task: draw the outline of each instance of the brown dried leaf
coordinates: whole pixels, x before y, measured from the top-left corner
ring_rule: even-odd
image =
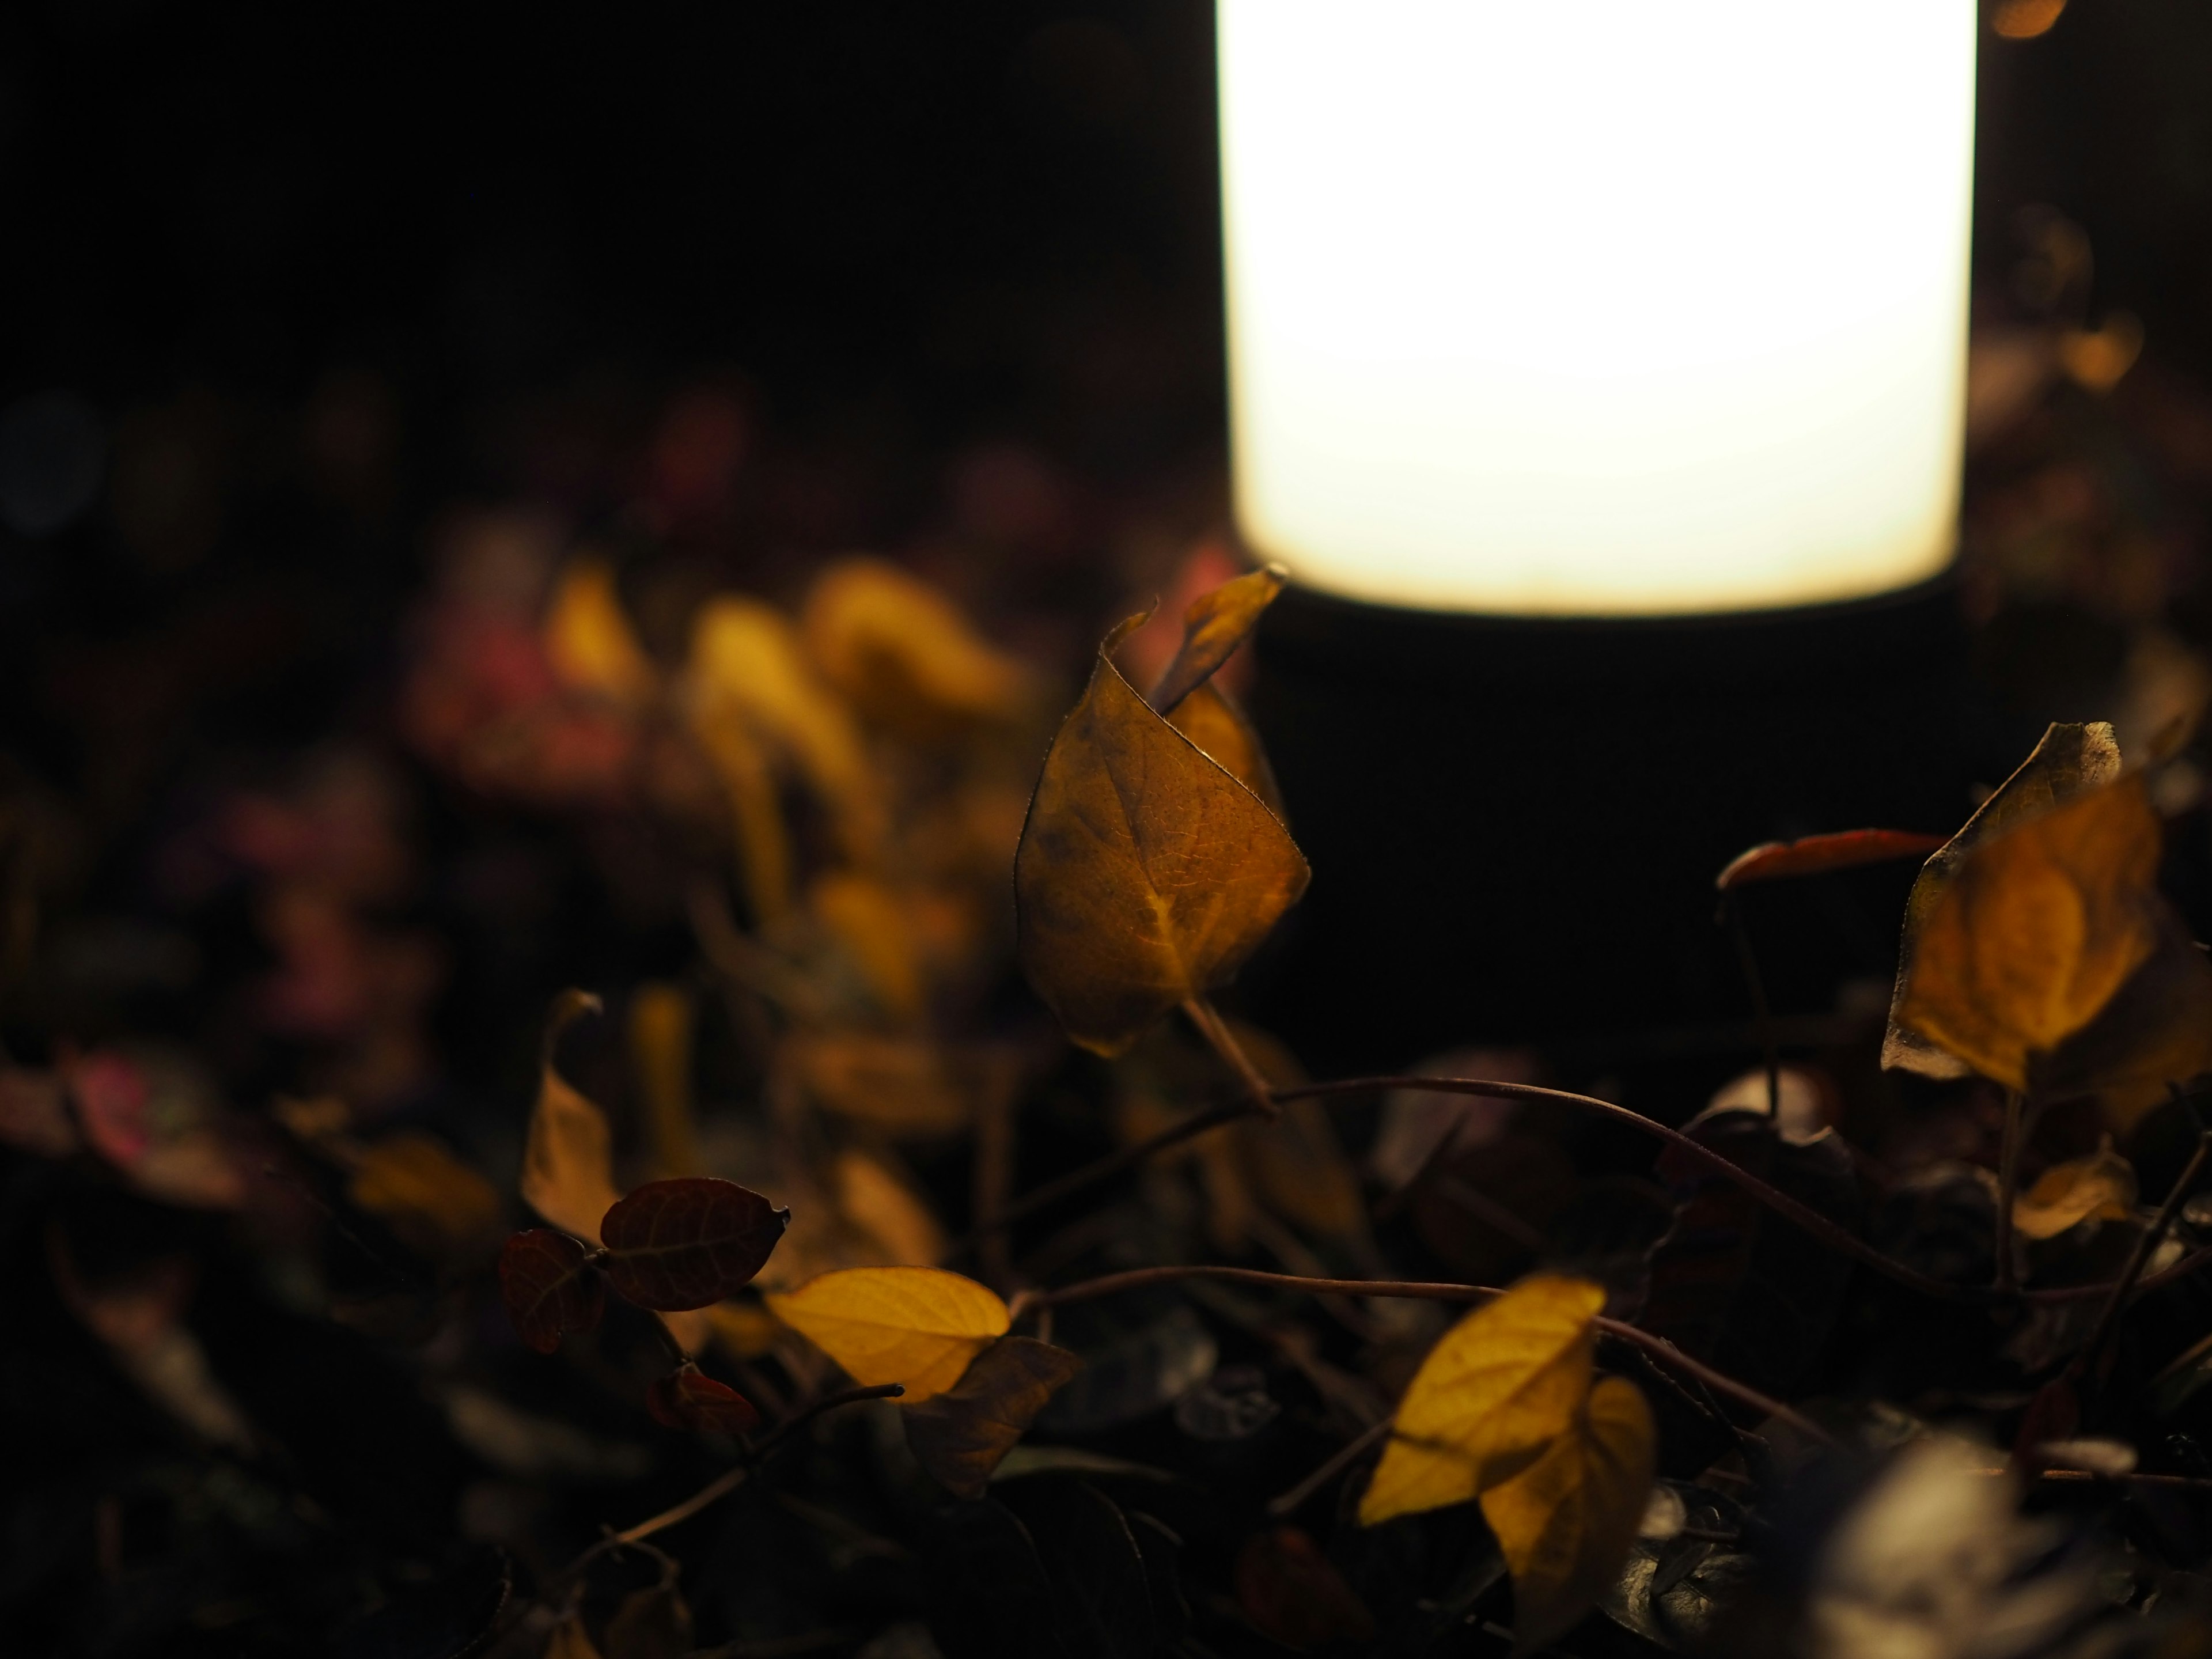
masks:
[[[2171,1097],[2173,1088],[2212,1070],[2212,967],[2179,920],[2160,902],[2159,946],[2091,1023],[2063,1043],[2045,1067],[2039,1086],[2049,1097],[2095,1092],[2118,1127],[2129,1131],[2148,1109]]]
[[[597,997],[573,988],[556,997],[544,1037],[540,1089],[529,1125],[519,1188],[522,1199],[544,1219],[580,1238],[599,1243],[601,1219],[621,1196],[611,1179],[611,1130],[599,1108],[569,1085],[555,1069],[552,1056],[560,1032],[580,1013],[599,1012],[602,1005]]]
[[[1103,646],[1090,686],[1054,740],[1033,800],[1016,862],[1018,951],[1026,975],[1076,1042],[1104,1054],[1120,1053],[1159,1014],[1225,982],[1307,885],[1308,865],[1279,821],[1253,793],[1181,736],[1139,698],[1109,659],[1113,644],[1139,619],[1132,618]]]
[[[957,606],[940,591],[880,558],[854,557],[832,563],[817,578],[802,608],[800,626],[816,667],[866,718],[919,737],[933,738],[973,722],[1006,720],[1020,715],[1034,689],[1026,666],[994,647],[975,633]]]
[[[2137,1182],[2130,1164],[2112,1151],[2108,1139],[2094,1154],[2051,1166],[2014,1203],[2014,1230],[2030,1239],[2048,1239],[2092,1217],[2124,1220],[2130,1212],[2137,1197]]]
[[[2027,760],[1987,799],[1957,834],[1926,861],[1909,896],[1900,944],[1900,960],[1881,1063],[1887,1069],[1904,1069],[1940,1079],[1964,1077],[1970,1069],[1963,1060],[1901,1024],[1899,1016],[1923,928],[1969,853],[1979,844],[2118,776],[2122,762],[2112,727],[2108,723],[2052,724]]]
[[[1656,1471],[1656,1431],[1650,1408],[1636,1386],[1617,1376],[1600,1380],[1567,1429],[1521,1474],[1482,1493],[1481,1507],[1508,1564],[1515,1588],[1515,1655],[1528,1655],[1548,1644],[1579,1622],[1614,1581],[1645,1513]]]
[[[607,1211],[602,1224],[607,1279],[617,1292],[639,1307],[672,1311],[706,1308],[733,1294],[751,1280],[768,1259],[789,1222],[790,1211],[775,1209],[766,1197],[731,1182],[708,1177],[684,1177],[645,1184]]]
[[[2162,905],[2155,890],[2161,829],[2140,775],[2081,794],[2022,824],[1983,840],[1959,863],[1940,896],[1920,920],[1913,957],[1893,1018],[1898,1026],[1917,1033],[1986,1076],[2021,1091],[2030,1088],[2030,1069],[2094,1018],[2160,945]]]
[[[982,1350],[956,1385],[908,1407],[903,1413],[909,1445],[924,1468],[948,1490],[963,1498],[981,1498],[993,1473],[1055,1392],[1082,1368],[1083,1361],[1072,1352],[1030,1338],[1008,1334]]]
[[[1286,817],[1279,784],[1260,738],[1239,708],[1225,691],[1208,682],[1194,688],[1166,717],[1194,744],[1253,792],[1279,820]]]
[[[1185,610],[1183,642],[1147,700],[1159,712],[1167,714],[1213,674],[1244,642],[1263,613],[1286,585],[1289,574],[1282,565],[1271,564],[1237,577],[1197,598]]]
[[[564,1333],[587,1331],[598,1326],[604,1309],[604,1283],[588,1265],[586,1249],[565,1233],[548,1229],[531,1229],[510,1236],[497,1263],[501,1294],[515,1328],[526,1343],[542,1353],[553,1353]]]
[[[354,1165],[348,1186],[348,1200],[358,1208],[383,1220],[405,1245],[434,1260],[465,1262],[488,1255],[496,1242],[502,1224],[502,1204],[492,1184],[434,1138],[418,1131],[403,1131],[363,1148]]]

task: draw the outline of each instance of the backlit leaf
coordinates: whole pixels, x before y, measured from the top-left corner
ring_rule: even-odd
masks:
[[[1260,738],[1229,694],[1209,682],[1195,687],[1167,716],[1170,723],[1209,757],[1251,790],[1279,820],[1286,817],[1279,785]]]
[[[1393,1433],[1359,1505],[1359,1521],[1368,1526],[1401,1515],[1466,1501],[1526,1468],[1551,1440],[1565,1431],[1591,1387],[1594,1319],[1604,1304],[1605,1291],[1597,1283],[1540,1274],[1523,1280],[1498,1299],[1468,1314],[1435,1346],[1416,1374],[1398,1408]]]
[[[765,1297],[772,1313],[813,1342],[862,1385],[904,1384],[904,1403],[913,1406],[956,1385],[975,1357],[1009,1328],[1006,1304],[988,1288],[958,1274],[927,1267],[843,1268],[818,1275],[795,1291]]]
[[[665,1427],[689,1431],[712,1429],[732,1434],[748,1433],[759,1425],[759,1413],[740,1393],[689,1366],[670,1376],[655,1380],[647,1389],[647,1403],[649,1413]]]
[[[677,1311],[708,1307],[731,1295],[750,1281],[768,1259],[789,1222],[790,1212],[775,1208],[766,1197],[733,1182],[710,1177],[683,1177],[642,1185],[609,1209],[602,1224],[606,1277],[617,1291],[637,1306]]]
[[[1650,1409],[1638,1389],[1620,1377],[1606,1377],[1598,1382],[1568,1427],[1526,1470],[1481,1494],[1482,1510],[1498,1540],[1513,1579],[1516,1612],[1515,1652],[1522,1656],[1542,1648],[1577,1625],[1614,1581],[1644,1515],[1656,1471],[1656,1432]]]
[[[981,1498],[993,1473],[1055,1392],[1081,1368],[1084,1361],[1070,1352],[1028,1337],[1006,1334],[982,1350],[954,1386],[936,1394],[903,1413],[908,1443],[923,1467],[947,1489],[963,1498]]]
[[[1962,861],[1923,921],[1895,1020],[2010,1089],[2027,1090],[2031,1059],[2045,1056],[2096,1016],[2160,942],[2160,902],[2154,889],[2160,850],[2160,823],[2139,775],[2082,794],[2018,827],[1981,842]]]
[[[600,1109],[562,1078],[553,1065],[554,1047],[562,1030],[579,1015],[601,1008],[599,998],[574,989],[561,994],[549,1018],[538,1096],[529,1124],[519,1187],[523,1200],[545,1220],[581,1238],[599,1243],[601,1219],[620,1196],[611,1180],[611,1130]]]
[[[2014,1231],[2033,1240],[2053,1237],[2090,1217],[2123,1220],[2130,1214],[2137,1195],[2137,1183],[2131,1164],[2112,1150],[2109,1140],[2093,1155],[2057,1164],[2045,1170],[2031,1188],[2016,1199],[2014,1217]]]
[[[1926,858],[1946,844],[1942,836],[1917,832],[1881,830],[1859,830],[1802,837],[1790,842],[1761,843],[1736,856],[1721,871],[1715,885],[1723,891],[1750,884],[1812,875],[1905,858]]]
[[[884,560],[858,557],[839,561],[823,570],[808,593],[800,618],[805,643],[820,673],[870,720],[925,737],[966,722],[1005,720],[1020,712],[1031,690],[1031,674],[1020,662],[996,650],[975,633],[958,608],[940,591]]]
[[[1032,801],[1016,863],[1018,953],[1028,977],[1074,1041],[1103,1054],[1121,1051],[1158,1015],[1226,981],[1305,887],[1310,871],[1287,831],[1258,797],[1175,731],[1139,698],[1110,661],[1110,650],[1133,618],[1102,647],[1091,684],[1056,737]]]
[[[2108,723],[2052,724],[2026,761],[1986,799],[1956,835],[1925,862],[1908,899],[1900,945],[1899,965],[1881,1058],[1884,1068],[1902,1069],[1939,1079],[1964,1077],[1970,1069],[1964,1060],[1901,1024],[1899,1015],[1916,958],[1921,933],[1969,853],[1979,844],[2087,791],[2102,787],[2120,775],[2121,759],[2112,728]]]
[[[1184,612],[1184,641],[1146,701],[1163,714],[1170,714],[1243,645],[1264,611],[1286,585],[1288,573],[1282,566],[1271,564],[1231,580],[1193,600]]]
[[[1240,1553],[1234,1570],[1237,1601],[1246,1618],[1261,1634],[1295,1650],[1308,1650],[1340,1644],[1373,1642],[1377,1631],[1373,1615],[1314,1540],[1299,1528],[1280,1526],[1251,1536]]]
[[[546,1354],[555,1351],[563,1333],[588,1330],[598,1325],[604,1307],[604,1285],[599,1274],[587,1266],[586,1249],[567,1234],[549,1229],[532,1229],[512,1234],[502,1250],[497,1267],[501,1293],[517,1331],[530,1346]]]
[[[2158,906],[2159,945],[2091,1022],[2061,1044],[2045,1066],[2040,1086],[2051,1098],[2095,1092],[2118,1129],[2128,1132],[2149,1109],[2172,1097],[2173,1088],[2212,1070],[2212,965],[2177,915],[2160,900]]]
[[[384,1220],[407,1245],[434,1259],[466,1259],[488,1255],[500,1231],[502,1208],[498,1193],[485,1178],[434,1138],[417,1131],[404,1131],[365,1147],[353,1168],[347,1198],[356,1206]]]

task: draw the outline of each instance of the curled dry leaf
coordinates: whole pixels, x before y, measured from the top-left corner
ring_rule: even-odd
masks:
[[[1358,1519],[1365,1525],[1473,1498],[1527,1467],[1553,1438],[1565,1431],[1591,1388],[1594,1320],[1604,1304],[1605,1290],[1589,1280],[1537,1274],[1463,1318],[1430,1351],[1399,1405],[1394,1431],[1359,1505]]]
[[[789,1209],[778,1210],[762,1194],[724,1179],[693,1176],[647,1183],[617,1203],[606,1213],[600,1230],[607,1252],[604,1267],[609,1281],[623,1297],[643,1308],[672,1311],[706,1308],[733,1294],[751,1280],[773,1252],[790,1219]]]
[[[769,1311],[814,1343],[862,1385],[904,1384],[904,1403],[914,1406],[955,1386],[976,1355],[1009,1329],[1006,1304],[988,1288],[958,1274],[927,1267],[840,1268],[817,1276],[793,1291],[767,1295]]]
[[[418,1131],[404,1131],[365,1147],[356,1162],[348,1184],[348,1199],[356,1207],[385,1221],[404,1244],[432,1259],[459,1261],[487,1256],[501,1230],[502,1208],[498,1193],[485,1178],[434,1138]]]
[[[643,708],[658,694],[658,675],[635,635],[622,606],[612,568],[603,559],[586,556],[574,561],[561,574],[542,626],[546,658],[556,676],[570,687],[598,696],[625,710]]]
[[[1282,565],[1271,564],[1231,580],[1193,600],[1184,611],[1184,641],[1146,701],[1164,714],[1170,714],[1193,690],[1211,679],[1214,673],[1244,642],[1263,613],[1285,586],[1289,574]]]
[[[1481,1506],[1514,1579],[1516,1655],[1525,1655],[1544,1647],[1578,1623],[1612,1584],[1644,1516],[1656,1471],[1656,1431],[1650,1408],[1637,1387],[1620,1377],[1601,1379],[1567,1428],[1523,1472],[1481,1494]]]
[[[1978,845],[2087,791],[2101,787],[2118,776],[2122,762],[2112,727],[2108,723],[2051,724],[2026,761],[1986,799],[1956,835],[1927,860],[1910,893],[1900,943],[1900,961],[1881,1062],[1886,1069],[1904,1069],[1941,1079],[1964,1077],[1970,1069],[1963,1060],[1901,1024],[1899,1015],[1916,959],[1920,933],[1969,853]]]
[[[2124,1220],[2130,1212],[2137,1197],[2137,1182],[2130,1164],[2112,1150],[2109,1139],[2094,1154],[2052,1165],[2014,1202],[2014,1231],[2030,1239],[2051,1239],[2090,1217]]]
[[[1253,1535],[1240,1551],[1234,1572],[1238,1606],[1255,1629],[1273,1640],[1302,1651],[1341,1644],[1373,1642],[1377,1630],[1374,1616],[1311,1536],[1296,1527],[1281,1526]]]
[[[519,1187],[523,1200],[545,1220],[580,1237],[599,1243],[601,1219],[620,1197],[611,1177],[611,1133],[601,1110],[559,1075],[551,1059],[559,1035],[578,1015],[600,1011],[599,998],[573,988],[556,998],[546,1027],[538,1096],[529,1124]]]
[[[1261,740],[1239,707],[1224,690],[1207,682],[1192,690],[1167,716],[1170,723],[1208,757],[1254,793],[1279,820],[1287,818],[1279,784]]]
[[[991,1475],[1056,1391],[1080,1369],[1084,1361],[1070,1352],[1029,1337],[1006,1335],[982,1349],[955,1385],[913,1405],[903,1413],[908,1444],[926,1470],[954,1495],[971,1500],[983,1497]]]
[[[1920,921],[1913,958],[1896,1012],[1896,1022],[2014,1091],[2030,1089],[2030,1070],[2095,1018],[2160,945],[2162,905],[2155,889],[2160,845],[2160,823],[2140,775],[2094,789],[1978,845],[1959,864],[1944,891]]]
[[[1943,836],[1917,832],[1868,829],[1807,836],[1786,842],[1766,842],[1752,848],[1731,860],[1717,878],[1716,887],[1723,891],[1759,882],[1802,877],[1907,858],[1926,858],[1946,844]]]
[[[544,1353],[554,1352],[563,1333],[588,1331],[597,1326],[604,1310],[604,1283],[589,1265],[586,1249],[565,1233],[543,1228],[515,1232],[507,1240],[497,1267],[502,1297],[517,1331],[531,1346]]]
[[[749,1433],[759,1425],[759,1413],[743,1395],[688,1365],[672,1375],[655,1380],[648,1388],[647,1403],[649,1413],[662,1425],[687,1432],[709,1429],[732,1434]]]
[[[998,651],[976,634],[957,607],[939,590],[879,558],[855,557],[832,563],[817,578],[802,607],[800,625],[807,647],[823,676],[870,720],[927,738],[968,723],[1007,720],[1018,714],[1032,692],[1031,676],[1024,665]]]
[[[1075,1042],[1103,1054],[1120,1053],[1159,1014],[1225,982],[1306,887],[1308,866],[1287,832],[1256,795],[1176,732],[1138,696],[1109,659],[1112,646],[1138,619],[1131,619],[1104,643],[1088,689],[1056,736],[1032,802],[1016,862],[1018,950],[1025,974]]]

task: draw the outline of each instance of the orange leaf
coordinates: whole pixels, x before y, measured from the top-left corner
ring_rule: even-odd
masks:
[[[1717,889],[1725,891],[1750,884],[1812,875],[1905,858],[1925,858],[1945,844],[1943,836],[1916,832],[1881,830],[1859,830],[1802,837],[1788,842],[1765,842],[1750,848],[1729,861],[1716,879]]]

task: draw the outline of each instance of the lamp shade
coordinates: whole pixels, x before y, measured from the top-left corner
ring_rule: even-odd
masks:
[[[1398,606],[1547,616],[1663,615],[1780,607],[1875,594],[1935,575],[1951,557],[1963,435],[1976,0],[1858,0],[1846,8],[1753,0],[1218,0],[1218,48],[1237,514],[1246,541],[1315,588]]]

